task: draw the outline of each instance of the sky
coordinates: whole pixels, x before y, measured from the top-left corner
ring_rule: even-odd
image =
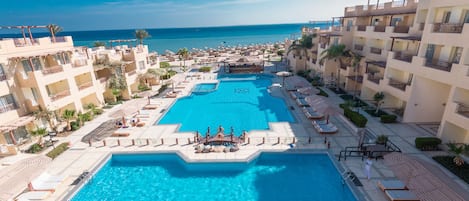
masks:
[[[93,30],[152,28],[195,27],[242,25],[263,24],[305,23],[311,20],[329,20],[333,17],[342,16],[344,7],[356,5],[366,4],[368,0],[20,0],[12,0],[0,7],[1,26],[16,25],[41,25],[56,24],[63,27],[64,31]]]

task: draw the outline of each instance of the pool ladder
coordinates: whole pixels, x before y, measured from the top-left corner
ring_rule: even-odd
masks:
[[[342,180],[342,184],[344,185],[346,180],[349,179],[351,179],[353,177],[353,173],[349,170],[345,170],[345,171],[341,173]]]

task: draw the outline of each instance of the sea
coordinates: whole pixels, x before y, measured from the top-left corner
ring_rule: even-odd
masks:
[[[190,50],[201,49],[240,46],[274,43],[281,43],[288,39],[295,39],[301,36],[301,28],[304,26],[326,28],[331,24],[328,22],[320,22],[316,23],[277,24],[263,25],[222,26],[218,27],[203,27],[181,28],[167,28],[145,29],[151,36],[144,40],[144,44],[148,45],[150,51],[155,51],[160,54],[164,54],[168,51],[177,52],[177,50],[184,47]],[[124,30],[71,31],[65,31],[58,33],[58,36],[72,36],[74,41],[74,46],[85,46],[92,47],[96,41],[105,42],[108,47],[112,44],[108,41],[115,40],[120,40],[135,39],[135,29],[128,29]],[[4,34],[0,33],[0,38],[17,37],[22,37],[18,28],[18,34]],[[112,45],[130,45],[135,46],[138,42],[113,42]],[[48,33],[33,33],[34,37],[48,36]]]

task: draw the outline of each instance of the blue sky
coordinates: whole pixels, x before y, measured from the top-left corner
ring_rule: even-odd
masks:
[[[0,7],[0,19],[2,19],[2,25],[38,25],[57,24],[63,27],[64,31],[149,28],[186,27],[214,26],[235,25],[291,23],[306,22],[310,20],[327,20],[334,16],[343,16],[343,7],[361,4],[366,4],[368,0],[21,0],[12,0]]]

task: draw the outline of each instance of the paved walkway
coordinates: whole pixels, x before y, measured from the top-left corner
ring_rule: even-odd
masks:
[[[240,151],[232,153],[221,153],[195,154],[193,144],[189,141],[194,138],[194,133],[178,133],[178,140],[173,136],[177,129],[177,125],[152,125],[176,100],[171,98],[151,98],[150,103],[158,106],[155,110],[143,111],[147,113],[140,119],[146,123],[144,127],[131,127],[117,131],[129,133],[129,137],[113,138],[106,138],[105,145],[103,141],[93,142],[90,148],[88,143],[81,142],[82,138],[105,122],[115,119],[111,114],[128,109],[133,105],[142,106],[148,102],[146,98],[130,100],[121,105],[108,110],[98,117],[70,135],[59,140],[66,142],[71,142],[71,149],[52,161],[47,167],[47,172],[52,174],[66,176],[66,180],[48,200],[59,200],[75,189],[69,185],[85,171],[90,171],[97,167],[103,159],[113,152],[176,151],[188,161],[213,160],[246,160],[261,151],[282,151],[291,149],[290,144],[295,143],[295,149],[311,149],[328,151],[337,156],[340,151],[348,146],[357,146],[359,137],[352,126],[340,115],[333,115],[329,120],[339,128],[339,133],[331,135],[324,135],[317,133],[310,121],[305,116],[294,100],[289,97],[285,90],[278,88],[272,88],[271,95],[283,97],[297,122],[293,123],[271,123],[269,131],[254,131],[247,134],[253,141],[242,146]],[[381,124],[377,118],[364,114],[369,119],[367,127],[377,134],[384,134],[406,154],[410,154],[430,163],[435,164],[428,154],[416,150],[413,144],[415,137],[431,135],[424,130],[417,126],[410,124]],[[363,171],[363,161],[359,158],[349,158],[338,162],[345,168],[355,173],[364,186],[354,188],[363,195],[363,199],[373,201],[387,200],[384,194],[376,186],[377,180],[395,178],[394,173],[379,160],[373,163],[371,180],[366,180]],[[179,96],[183,96],[188,94],[195,83],[215,80],[216,74],[204,75],[202,80],[191,80],[179,89]],[[344,101],[328,89],[324,89],[329,94],[329,102],[336,106]],[[464,188],[463,182],[447,171],[443,169],[448,178],[459,183]],[[324,143],[324,137],[332,146],[329,151]],[[282,83],[281,78],[274,78],[274,83]],[[128,110],[125,115],[132,112]],[[469,189],[466,184],[464,189]],[[441,168],[438,164],[434,166]]]

